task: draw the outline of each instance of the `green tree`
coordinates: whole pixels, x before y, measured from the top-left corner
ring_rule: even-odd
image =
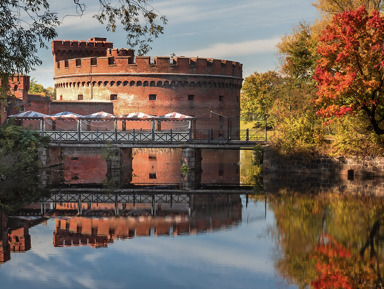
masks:
[[[47,48],[46,42],[51,40],[57,36],[56,28],[61,24],[58,18],[58,13],[51,10],[48,0],[1,0],[0,5],[0,69],[1,91],[3,99],[7,92],[8,78],[10,74],[27,74],[36,66],[42,64],[37,55],[38,48]],[[159,15],[153,7],[148,4],[150,0],[118,0],[114,1],[104,0],[99,0],[100,9],[94,16],[100,23],[106,25],[107,31],[115,31],[117,27],[121,26],[126,33],[127,42],[130,47],[138,47],[139,54],[145,54],[149,49],[149,43],[161,34],[167,21],[166,17]],[[74,9],[80,16],[86,12],[86,5],[78,0],[73,0]]]
[[[273,126],[273,119],[270,112],[277,97],[279,86],[282,80],[278,73],[271,71],[263,73],[258,73],[256,72],[245,79],[241,93],[241,111],[243,119],[247,122],[255,122],[257,126],[264,125]]]
[[[274,133],[272,140],[273,144],[279,149],[281,153],[303,153],[312,152],[317,149],[322,143],[321,124],[321,120],[316,117],[314,108],[311,102],[316,90],[315,83],[312,78],[317,57],[316,51],[317,43],[317,39],[309,25],[301,23],[293,29],[292,35],[284,36],[278,46],[278,50],[281,56],[281,64],[280,69],[284,76],[279,87],[279,92],[273,106],[270,111],[275,120]]]
[[[284,36],[281,41],[277,46],[279,52],[282,57],[281,70],[284,74],[296,79],[300,79],[311,82],[316,63],[317,55],[316,51],[317,45],[317,39],[313,34],[309,25],[301,22],[297,27],[295,27],[292,34]]]
[[[30,87],[28,91],[29,94],[36,94],[38,95],[50,97],[50,98],[55,99],[56,97],[56,93],[54,89],[52,87],[44,88],[44,86],[36,82],[36,81],[33,77],[30,82]]]
[[[318,0],[312,4],[321,11],[327,14],[332,14],[344,12],[356,9],[364,5],[367,10],[370,11],[374,10],[378,10],[382,11],[384,8],[384,1],[380,0]]]

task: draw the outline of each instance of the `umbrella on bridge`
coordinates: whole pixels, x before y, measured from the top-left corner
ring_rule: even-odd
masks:
[[[35,119],[39,118],[48,117],[48,115],[33,111],[25,111],[20,113],[8,116],[8,117],[13,118],[31,119]]]
[[[51,115],[51,117],[56,118],[73,118],[75,119],[83,117],[82,115],[75,113],[67,111],[63,111],[65,112],[61,112]]]
[[[140,112],[133,112],[135,113],[130,113],[122,116],[122,118],[133,119],[133,120],[148,119],[155,118],[155,116]]]
[[[97,112],[89,115],[84,116],[81,118],[96,120],[113,119],[114,119],[118,116],[113,115],[113,114],[102,111],[101,112]]]
[[[172,112],[162,116],[158,116],[157,118],[163,120],[186,120],[193,119],[193,117],[191,116],[186,115],[176,112]]]

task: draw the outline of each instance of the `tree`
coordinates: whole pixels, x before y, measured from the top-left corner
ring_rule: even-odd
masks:
[[[270,111],[277,96],[278,90],[282,79],[275,71],[269,71],[264,73],[258,73],[256,72],[245,79],[241,94],[241,106],[242,116],[245,121],[248,122],[256,121],[257,125],[266,125],[264,124],[272,125],[271,118],[269,122],[267,122],[270,115]]]
[[[323,32],[319,40],[318,52],[321,58],[317,61],[315,73],[318,88],[317,97],[314,101],[317,108],[317,114],[323,117],[342,117],[347,114],[363,112],[370,124],[371,129],[378,135],[384,135],[383,123],[384,119],[384,51],[381,46],[384,41],[384,19],[378,11],[373,11],[370,16],[364,6],[358,9],[335,15],[332,21]]]
[[[289,76],[307,81],[312,79],[313,73],[316,63],[316,57],[317,40],[312,36],[311,27],[304,23],[300,23],[294,30],[292,34],[283,37],[281,41],[277,46],[279,52],[282,57],[281,69],[283,73]]]
[[[0,5],[0,72],[2,96],[6,94],[9,74],[27,74],[36,66],[41,64],[41,60],[37,56],[38,49],[47,47],[46,42],[51,40],[57,36],[56,29],[61,23],[56,12],[51,11],[48,0],[1,0]],[[149,43],[161,34],[167,21],[166,17],[160,16],[154,8],[148,4],[150,0],[99,0],[100,8],[98,13],[93,16],[101,23],[106,25],[107,31],[115,31],[120,24],[126,32],[127,42],[130,47],[138,47],[139,54],[143,54],[149,51]],[[78,0],[73,0],[74,8],[80,16],[86,11],[86,5]]]
[[[50,98],[55,99],[56,95],[55,89],[51,87],[45,88],[44,87],[44,86],[36,82],[36,81],[33,77],[30,82],[30,87],[28,91],[29,94],[36,94],[38,95],[50,97]]]
[[[312,4],[321,11],[328,14],[332,14],[350,11],[350,10],[354,10],[364,5],[368,11],[377,10],[384,10],[384,1],[380,0],[319,0],[315,3]]]

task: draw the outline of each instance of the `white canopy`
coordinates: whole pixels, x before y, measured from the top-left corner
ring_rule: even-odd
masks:
[[[8,116],[10,117],[15,118],[37,118],[48,117],[48,115],[33,111],[27,111],[12,115]]]
[[[165,115],[157,117],[161,119],[178,120],[189,119],[193,119],[193,117],[191,116],[186,115],[176,112],[172,112]]]
[[[109,119],[107,118],[111,119],[116,118],[116,116],[112,114],[102,111],[99,111],[101,112],[97,112],[89,115],[84,116],[84,118],[101,119]]]
[[[123,118],[136,119],[143,119],[154,118],[154,116],[152,115],[147,114],[140,112],[133,112],[135,113],[130,113],[123,116],[122,116]]]
[[[51,115],[51,117],[58,118],[80,118],[84,116],[81,115],[76,113],[68,112],[70,111],[65,111],[63,112],[62,112]]]

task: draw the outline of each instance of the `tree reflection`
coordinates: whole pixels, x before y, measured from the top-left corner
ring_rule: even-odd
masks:
[[[49,195],[48,190],[43,188],[39,187],[39,173],[37,169],[35,172],[27,174],[21,174],[0,182],[0,208],[11,214],[15,212],[27,204],[35,202],[39,200],[43,197]]]
[[[383,239],[381,227],[384,219],[384,198],[380,197],[354,196],[347,196],[332,194],[305,195],[291,193],[269,196],[270,207],[274,212],[276,220],[276,230],[271,231],[282,251],[283,257],[276,261],[276,265],[282,276],[293,283],[298,284],[300,288],[312,287],[317,288],[382,288],[383,260]]]

